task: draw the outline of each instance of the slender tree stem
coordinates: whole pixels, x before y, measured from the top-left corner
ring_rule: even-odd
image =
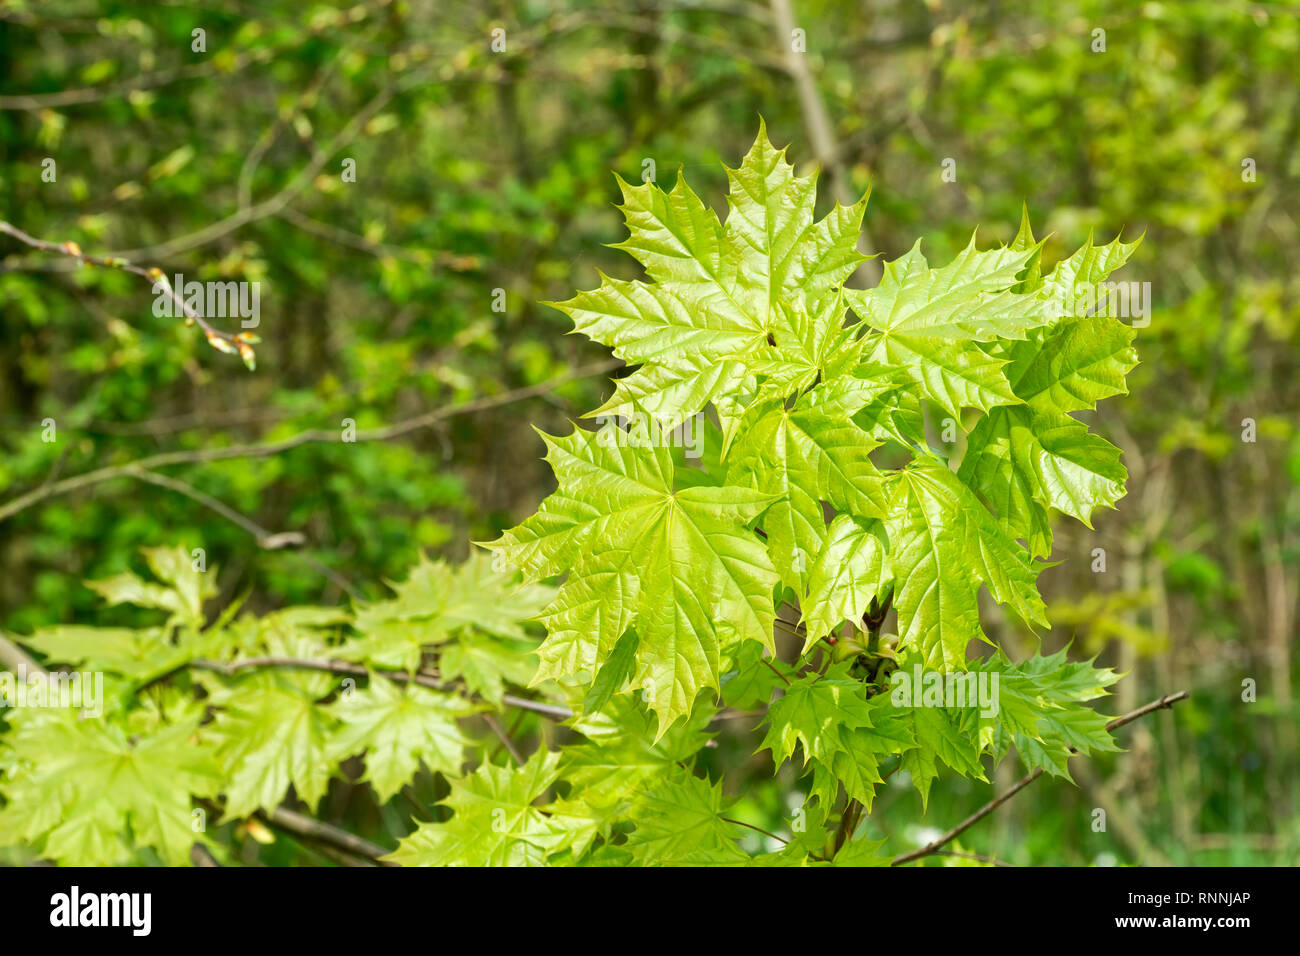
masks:
[[[724,816],[719,816],[719,819],[725,822],[751,829],[778,841],[787,846],[791,841],[755,825],[736,819]]]
[[[1038,768],[1020,780],[1005,792],[997,796],[948,832],[925,846],[896,857],[891,865],[898,866],[932,854],[999,807],[1043,774],[1043,770]],[[1189,691],[1181,691],[1161,698],[1109,722],[1106,726],[1107,731],[1116,729],[1156,710],[1168,708],[1174,703],[1190,696]],[[1072,753],[1078,752],[1071,748]]]
[[[138,473],[172,465],[203,463],[228,459],[270,456],[311,443],[339,442],[341,433],[336,429],[311,429],[277,441],[161,453],[119,465],[105,467],[43,485],[0,505],[0,522],[47,498],[120,477],[139,477]],[[583,366],[545,382],[432,410],[381,428],[356,431],[355,441],[387,441],[451,417],[505,405],[546,394],[571,381],[610,372],[622,364],[617,359]]]

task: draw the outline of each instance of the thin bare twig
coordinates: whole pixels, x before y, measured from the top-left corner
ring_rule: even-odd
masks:
[[[925,846],[896,857],[891,865],[898,866],[932,854],[1006,802],[1043,774],[1043,769],[1037,768],[1006,791],[996,797],[949,831]],[[1161,698],[1107,723],[1106,730],[1116,729],[1154,711],[1171,707],[1174,703],[1190,696],[1189,691],[1181,691]],[[1071,753],[1078,752],[1071,748]]]
[[[500,741],[517,765],[522,766],[526,761],[511,738],[500,725],[498,721],[490,714],[482,714],[484,721]]]
[[[58,243],[36,238],[7,222],[0,219],[0,232],[40,251],[56,253],[73,259],[84,265],[96,265],[117,269],[141,276],[150,282],[156,292],[165,292],[185,317],[187,324],[196,324],[202,329],[210,345],[219,351],[239,354],[251,368],[254,361],[252,345],[258,338],[248,332],[228,333],[212,326],[178,294],[160,268],[154,267],[141,267],[120,256],[98,256],[84,253],[74,241]]]
[[[120,465],[109,466],[60,480],[25,493],[0,506],[0,522],[44,499],[118,477],[134,477],[133,472],[147,471],[178,464],[194,464],[238,458],[261,457],[277,454],[311,443],[340,441],[340,431],[332,429],[310,429],[278,441],[183,451],[163,452]],[[578,368],[543,383],[436,409],[385,427],[355,432],[356,442],[389,440],[449,418],[509,404],[550,392],[571,381],[611,371],[623,364],[617,360],[608,360]]]
[[[456,684],[442,679],[436,672],[426,671],[409,672],[374,668],[343,661],[269,656],[268,657],[246,658],[228,663],[202,659],[196,659],[178,668],[190,667],[229,675],[245,669],[267,667],[313,670],[359,677],[367,677],[376,674],[399,683],[411,683],[432,689],[444,691],[457,688]],[[509,706],[531,711],[555,720],[567,720],[573,716],[571,709],[505,693],[501,699]],[[161,681],[173,671],[154,679]]]
[[[306,542],[305,536],[298,532],[271,532],[214,497],[183,481],[141,469],[131,469],[126,473],[141,480],[187,496],[227,519],[252,535],[263,550],[276,550],[298,547]],[[299,553],[300,557],[316,571],[344,592],[356,598],[361,598],[360,594],[349,581],[337,572],[308,555]]]
[[[788,845],[790,841],[782,837],[767,830],[747,822],[724,816],[719,816],[719,819],[725,822],[751,829],[778,841],[783,844]]]
[[[382,866],[398,865],[381,860],[389,851],[358,836],[313,818],[282,807],[277,807],[262,815],[268,823],[303,837],[323,842],[360,857],[377,862]]]

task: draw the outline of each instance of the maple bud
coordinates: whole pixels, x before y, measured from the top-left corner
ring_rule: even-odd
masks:
[[[207,332],[206,335],[209,345],[218,351],[229,354],[233,354],[236,350],[235,346],[215,332]]]

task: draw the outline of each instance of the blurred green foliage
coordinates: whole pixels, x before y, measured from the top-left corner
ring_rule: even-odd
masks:
[[[612,169],[637,182],[651,159],[663,186],[683,167],[708,203],[726,188],[716,162],[743,153],[760,113],[797,162],[816,162],[845,197],[875,186],[866,222],[875,251],[894,259],[918,233],[935,262],[957,252],[978,220],[983,241],[1012,239],[1023,201],[1047,233],[1049,262],[1075,248],[1089,232],[1148,236],[1128,272],[1151,283],[1155,313],[1138,335],[1132,397],[1098,413],[1097,428],[1125,449],[1130,495],[1093,530],[1062,527],[1044,587],[1055,626],[1044,651],[1071,641],[1131,675],[1117,687],[1116,713],[1173,690],[1192,689],[1193,700],[1120,733],[1131,752],[1095,763],[1079,788],[1040,782],[961,844],[1015,862],[1300,862],[1294,647],[1300,604],[1300,384],[1300,275],[1300,19],[1294,6],[1238,0],[1168,2],[877,0],[793,3],[807,52],[794,54],[778,27],[783,1],[492,2],[482,6],[406,2],[209,4],[199,8],[108,0],[0,1],[0,217],[32,235],[197,278],[261,282],[259,369],[252,374],[178,321],[155,317],[147,281],[0,240],[0,505],[42,485],[161,452],[275,441],[308,429],[372,428],[544,381],[605,357],[540,302],[598,284],[597,268],[623,271]],[[530,399],[444,419],[389,442],[312,442],[282,453],[159,468],[271,531],[303,534],[304,546],[274,550],[192,497],[124,475],[41,499],[0,522],[0,628],[24,633],[55,622],[137,623],[128,607],[102,612],[78,581],[125,571],[145,545],[203,547],[221,567],[221,604],[246,591],[255,609],[379,597],[427,549],[454,558],[530,512],[551,486],[531,424],[554,432],[609,389],[597,375]],[[954,822],[988,798],[988,789],[960,780],[937,784],[925,820],[907,790],[882,794],[871,820],[896,832]],[[392,809],[328,803],[354,830],[391,826]],[[742,763],[758,739],[739,725],[719,738],[718,767]],[[741,803],[744,819],[780,831],[790,807]],[[1028,652],[1034,638],[993,617],[991,634]],[[1109,809],[1109,832],[1091,832],[1094,806]],[[1256,681],[1258,701],[1242,702],[1242,680]],[[491,50],[491,29],[505,30],[506,51]],[[818,141],[817,110],[829,116],[829,138]],[[42,441],[44,419],[55,420],[57,441]]]

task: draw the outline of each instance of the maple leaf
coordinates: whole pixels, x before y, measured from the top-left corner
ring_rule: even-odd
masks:
[[[827,531],[823,500],[839,511],[863,517],[883,516],[888,508],[883,476],[871,461],[868,453],[880,443],[846,416],[843,405],[823,400],[816,390],[802,397],[790,408],[780,401],[754,405],[742,420],[742,435],[728,454],[727,484],[751,486],[775,498],[762,523],[775,564],[781,571],[783,582],[798,594],[805,595],[813,558],[822,551]],[[865,404],[868,392],[858,393]]]
[[[675,490],[673,458],[665,448],[637,449],[607,441],[612,423],[596,434],[577,430],[567,438],[544,436],[560,486],[532,517],[491,545],[532,576],[569,575],[543,618],[565,623],[539,647],[544,676],[557,672],[556,657],[602,664],[628,624],[639,635],[633,684],[644,689],[651,708],[660,716],[659,734],[690,709],[700,690],[718,687],[721,646],[738,639],[756,640],[771,649],[775,611],[772,596],[777,577],[766,549],[749,527],[771,500],[771,495],[740,487],[693,486]]]
[[[1127,392],[1125,377],[1137,364],[1132,329],[1112,317],[1094,315],[1073,316],[1076,286],[1099,283],[1125,262],[1138,243],[1115,242],[1095,248],[1090,241],[1069,259],[1057,265],[1043,285],[1066,317],[1049,331],[1008,348],[1006,374],[1020,404],[995,408],[969,434],[959,477],[988,500],[1012,535],[1026,539],[1034,556],[1048,555],[1051,548],[1050,508],[1072,516],[1090,527],[1093,509],[1112,506],[1123,495],[1127,474],[1118,449],[1090,431],[1069,413],[1095,408],[1098,400]],[[1021,234],[1029,234],[1026,218]]]
[[[791,757],[797,745],[802,748],[804,760],[814,771],[812,792],[825,808],[833,803],[841,783],[851,798],[861,801],[869,811],[873,798],[875,785],[883,781],[879,771],[879,759],[907,750],[913,745],[911,732],[899,722],[897,714],[884,696],[868,700],[861,682],[849,675],[850,662],[833,665],[825,674],[806,674],[791,682],[784,695],[770,706],[767,715],[768,731],[758,750],[769,749],[778,767]]]
[[[1003,371],[1005,360],[980,347],[980,343],[1024,338],[1030,330],[1049,324],[1055,316],[1047,295],[1016,293],[1017,277],[1033,254],[1029,251],[1006,248],[978,252],[973,235],[967,248],[943,269],[931,269],[920,251],[920,241],[904,256],[886,265],[880,285],[870,290],[845,290],[845,296],[855,313],[872,329],[865,354],[869,359],[897,367],[907,374],[926,397],[938,403],[951,416],[959,419],[962,406],[984,410],[1018,401]]]
[[[513,658],[527,650],[512,642],[532,642],[522,623],[536,615],[554,595],[554,589],[537,583],[523,584],[517,572],[493,569],[491,556],[477,551],[457,567],[423,555],[404,581],[388,584],[396,594],[386,601],[360,605],[354,609],[353,626],[363,636],[340,653],[344,658],[413,671],[419,668],[425,649],[459,640],[465,645],[449,653],[462,663],[478,689],[487,687],[493,700],[500,700],[500,676],[508,671],[513,679],[528,680],[516,667],[485,659],[504,656],[505,652],[492,653],[492,638],[506,641]]]
[[[940,762],[962,775],[983,781],[988,779],[979,761],[982,751],[979,740],[977,713],[973,710],[955,710],[926,706],[915,706],[897,709],[907,718],[916,746],[902,754],[901,768],[909,773],[913,785],[921,795],[923,810],[928,803],[928,797],[932,782],[938,775]]]
[[[460,774],[468,740],[457,725],[457,719],[472,714],[476,709],[462,698],[410,684],[403,686],[383,678],[373,676],[367,688],[343,695],[330,709],[338,727],[327,744],[331,759],[337,761],[365,751],[365,779],[373,786],[381,801],[386,801],[413,778],[421,763],[430,770],[452,775]]]
[[[630,818],[636,827],[625,844],[635,865],[650,866],[709,866],[746,864],[750,858],[736,843],[734,826],[721,819],[723,808],[721,784],[680,771],[651,789],[635,804]]]
[[[1045,609],[1035,583],[1037,568],[968,488],[945,466],[933,459],[919,459],[892,476],[893,508],[884,523],[889,537],[891,566],[899,585],[894,600],[898,613],[902,644],[918,648],[926,664],[944,670],[964,667],[966,643],[975,638],[985,639],[979,624],[977,593],[982,581],[996,600],[1009,606],[1027,623],[1047,626]]]
[[[0,845],[22,842],[36,843],[43,855],[64,865],[119,865],[131,859],[130,844],[154,847],[169,865],[186,865],[192,845],[200,838],[193,827],[194,799],[215,795],[221,779],[210,749],[195,745],[203,708],[191,706],[173,714],[173,722],[144,734],[129,735],[123,726],[103,719],[84,719],[72,710],[18,710],[10,717],[11,727],[5,741],[5,761],[11,768],[3,790],[8,805],[0,813]]]
[[[1052,655],[1036,655],[1016,665],[998,654],[975,667],[998,676],[998,712],[991,717],[981,716],[981,739],[989,742],[996,760],[1001,758],[1013,744],[1028,770],[1041,769],[1052,775],[1069,779],[1068,758],[1074,753],[1112,752],[1119,750],[1106,726],[1108,718],[1082,703],[1101,697],[1120,676],[1108,668],[1095,668],[1091,662],[1070,662],[1064,649]]]
[[[615,354],[640,368],[619,381],[615,395],[593,415],[644,411],[672,425],[739,387],[752,374],[772,379],[780,389],[811,380],[839,349],[851,346],[850,337],[829,334],[843,325],[844,306],[838,304],[837,290],[865,258],[856,248],[866,199],[849,207],[837,206],[819,222],[814,218],[816,178],[796,176],[783,151],[773,148],[762,126],[754,145],[737,169],[728,170],[730,211],[724,226],[680,177],[669,193],[648,182],[635,187],[619,179],[629,237],[616,245],[641,261],[652,283],[625,282],[602,276],[602,287],[554,305],[574,319],[576,329],[613,348]]]
[[[205,571],[196,570],[192,556],[182,545],[171,548],[146,548],[141,550],[151,571],[162,584],[147,581],[130,572],[124,572],[102,580],[86,582],[88,587],[100,594],[108,604],[127,604],[169,611],[171,623],[199,626],[203,624],[203,602],[217,593],[215,568]]]
[[[327,711],[317,705],[318,696],[288,682],[278,674],[258,674],[214,695],[214,703],[221,705],[212,733],[219,742],[218,753],[226,778],[226,803],[224,820],[243,818],[257,810],[279,806],[291,785],[300,799],[313,808],[324,794],[335,763],[330,752],[329,739],[335,721]]]
[[[441,823],[424,823],[402,841],[386,859],[405,865],[422,866],[471,866],[542,865],[548,854],[562,848],[572,838],[562,820],[554,820],[535,804],[557,778],[561,757],[558,752],[539,750],[521,767],[513,768],[484,763],[471,775],[450,779],[451,791],[443,805],[452,810],[452,819]]]

